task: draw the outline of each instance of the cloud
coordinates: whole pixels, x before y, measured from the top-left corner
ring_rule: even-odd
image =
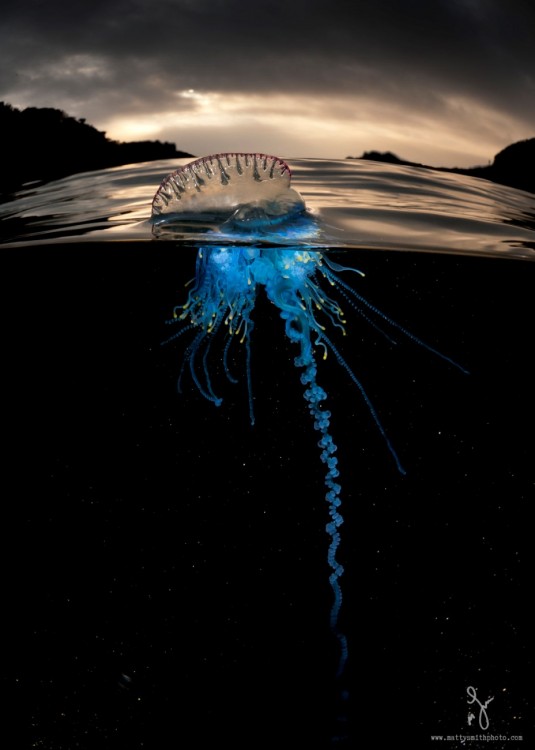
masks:
[[[302,145],[315,150],[319,143],[328,157],[358,153],[360,147],[385,150],[397,142],[405,157],[436,163],[458,158],[469,164],[487,147],[487,157],[513,140],[533,135],[535,112],[535,51],[531,34],[535,24],[535,9],[521,0],[451,0],[388,2],[377,0],[260,0],[246,5],[242,0],[100,0],[84,5],[66,6],[54,0],[7,1],[0,33],[0,97],[15,105],[59,106],[122,139],[135,132],[176,140],[178,147],[200,153],[204,140],[232,143],[239,138],[254,141],[254,132],[268,143],[286,144],[285,153]]]
[[[112,135],[127,132],[130,137],[155,137],[180,143],[193,153],[245,150],[274,152],[285,157],[309,156],[313,157],[332,156],[342,158],[350,154],[356,155],[380,143],[383,149],[402,154],[407,158],[433,164],[485,164],[493,151],[488,145],[513,129],[514,123],[507,118],[458,100],[446,101],[428,112],[403,107],[399,104],[363,97],[320,97],[315,99],[302,95],[262,94],[237,94],[201,93],[193,99],[194,107],[188,112],[177,113],[174,109],[156,111],[144,117],[145,132],[129,132],[129,123],[140,124],[140,118],[112,119],[105,121],[106,130]],[[481,122],[478,141],[474,143],[473,118]]]

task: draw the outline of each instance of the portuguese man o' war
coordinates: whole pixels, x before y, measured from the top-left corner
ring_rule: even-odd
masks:
[[[199,159],[180,168],[168,176],[161,184],[152,202],[152,221],[155,226],[162,224],[167,225],[175,219],[198,223],[212,221],[236,230],[261,229],[286,222],[304,212],[305,204],[300,195],[290,187],[291,173],[287,164],[278,158],[261,154],[219,154]]]
[[[250,422],[254,425],[254,400],[252,395],[250,342],[254,326],[253,314],[257,292],[263,287],[268,298],[279,310],[288,339],[298,347],[294,365],[300,370],[305,400],[319,438],[320,457],[325,466],[325,481],[329,520],[326,527],[329,539],[328,559],[333,599],[329,623],[339,645],[338,677],[343,675],[348,657],[348,642],[339,625],[342,596],[340,581],[344,569],[337,559],[342,522],[337,447],[331,434],[330,413],[325,407],[327,395],[318,380],[318,359],[330,353],[358,389],[400,472],[405,473],[364,387],[329,335],[328,326],[345,331],[345,319],[339,303],[324,291],[324,287],[334,288],[349,306],[375,327],[386,325],[458,367],[456,363],[420,340],[369,303],[341,278],[340,273],[347,271],[362,272],[340,266],[328,257],[328,251],[305,246],[306,234],[317,236],[316,222],[307,213],[303,199],[290,185],[291,173],[287,164],[278,158],[261,154],[228,153],[205,157],[180,168],[165,179],[154,197],[151,219],[155,236],[178,237],[185,226],[194,224],[203,238],[197,254],[195,278],[185,304],[175,307],[171,323],[181,326],[164,344],[191,333],[179,378],[179,386],[185,368],[189,368],[192,379],[201,394],[218,407],[222,401],[211,381],[208,362],[211,344],[219,330],[227,334],[222,356],[224,369],[229,381],[236,382],[228,367],[229,347],[236,338],[245,345]]]

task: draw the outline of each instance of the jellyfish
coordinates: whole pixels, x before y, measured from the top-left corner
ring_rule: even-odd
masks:
[[[329,581],[332,591],[332,603],[329,620],[331,630],[338,644],[337,678],[343,677],[349,654],[347,637],[340,627],[343,567],[337,558],[343,521],[337,446],[331,431],[331,412],[326,408],[327,394],[319,382],[318,363],[330,354],[359,392],[400,473],[406,473],[361,382],[332,339],[329,330],[337,329],[346,334],[346,321],[340,303],[329,290],[336,290],[340,298],[369,323],[380,329],[389,327],[458,367],[462,367],[421,340],[372,305],[341,277],[346,272],[363,273],[334,262],[326,248],[318,248],[321,231],[298,192],[291,187],[291,170],[284,160],[263,154],[228,153],[208,156],[181,167],[164,179],[153,200],[151,220],[155,237],[178,237],[193,230],[200,235],[194,280],[184,303],[175,307],[169,324],[179,327],[163,343],[168,343],[189,335],[178,380],[179,390],[186,368],[201,395],[218,407],[223,402],[210,376],[209,361],[212,343],[218,332],[224,332],[226,340],[221,354],[225,375],[232,382],[237,382],[228,365],[229,349],[236,340],[245,346],[246,374],[250,423],[255,423],[250,344],[254,328],[253,312],[261,288],[279,311],[287,338],[295,347],[294,363],[300,374],[304,399],[318,435],[319,457],[325,468],[324,479],[328,518],[327,524]]]
[[[204,157],[181,167],[165,178],[154,197],[152,205],[152,222],[155,227],[173,226],[173,220],[194,222],[198,226],[210,222],[243,232],[248,229],[262,229],[287,222],[306,211],[302,197],[290,185],[291,173],[287,164],[278,158],[261,154],[237,154],[229,153]]]

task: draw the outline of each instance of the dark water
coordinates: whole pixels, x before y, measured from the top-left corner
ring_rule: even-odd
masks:
[[[175,392],[182,348],[158,345],[169,334],[164,322],[194,271],[195,249],[184,244],[146,241],[129,235],[146,228],[141,196],[136,224],[104,222],[102,205],[94,218],[96,238],[87,232],[88,217],[72,212],[69,226],[38,190],[28,215],[11,203],[10,242],[1,249],[4,386],[4,591],[6,723],[13,719],[19,748],[104,748],[331,747],[338,692],[334,677],[338,654],[327,624],[332,595],[327,580],[324,475],[293,357],[276,310],[261,297],[256,308],[252,369],[257,425],[249,426],[245,380],[235,386],[213,374],[225,403],[218,409],[204,400],[186,377],[182,397]],[[351,648],[345,682],[350,693],[346,739],[337,746],[356,748],[531,747],[534,731],[532,576],[534,556],[530,515],[533,497],[532,299],[535,267],[530,261],[530,222],[495,225],[524,235],[500,245],[484,214],[471,251],[439,249],[445,224],[459,226],[459,206],[437,219],[435,252],[397,248],[337,248],[331,258],[366,271],[365,279],[350,279],[359,292],[407,328],[471,370],[467,376],[408,341],[393,345],[348,311],[348,335],[340,345],[372,399],[408,473],[400,476],[355,388],[332,359],[320,363],[320,379],[328,393],[343,485],[342,560],[345,566],[342,623]],[[488,729],[480,730],[478,709],[468,725],[470,685],[488,705]],[[502,188],[511,206],[526,208],[530,196]],[[413,211],[429,218],[429,198],[419,175],[422,204]],[[244,372],[244,354],[237,348],[231,363],[236,376]],[[484,734],[468,744],[431,737]],[[370,173],[367,178],[393,193],[392,182]],[[108,182],[96,172],[94,201]],[[49,220],[35,219],[36,196]],[[378,205],[371,200],[362,209],[377,218]],[[399,227],[413,221],[397,206]],[[325,203],[334,200],[335,186],[327,186]],[[116,228],[118,242],[101,235]],[[387,243],[376,231],[377,246]]]

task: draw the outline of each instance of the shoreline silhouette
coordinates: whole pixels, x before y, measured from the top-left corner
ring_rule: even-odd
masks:
[[[535,192],[535,137],[511,144],[498,153],[494,158],[493,162],[486,166],[476,166],[468,168],[448,167],[436,167],[401,159],[391,152],[368,151],[363,153],[360,157],[348,156],[347,159],[354,159],[371,160],[386,163],[460,174],[485,179],[490,181],[530,192]]]
[[[25,184],[31,182],[46,182],[80,172],[91,171],[140,162],[194,156],[186,152],[177,150],[174,143],[157,141],[118,142],[107,138],[106,133],[98,130],[83,118],[75,119],[59,109],[30,107],[20,110],[4,102],[0,102],[0,129],[3,135],[4,149],[11,151],[11,158],[5,158],[0,180],[0,193],[10,193],[19,189]]]

